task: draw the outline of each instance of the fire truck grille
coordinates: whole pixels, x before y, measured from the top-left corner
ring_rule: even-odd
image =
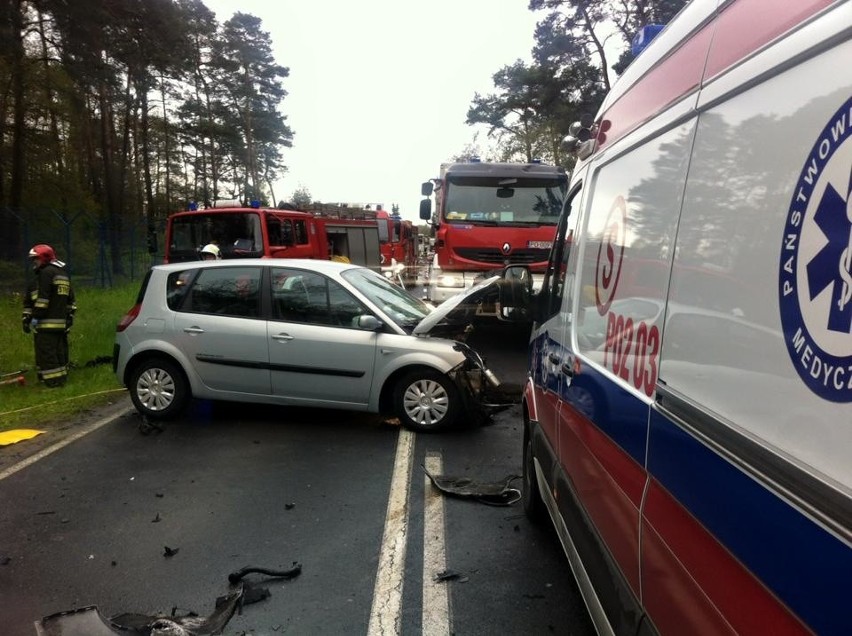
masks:
[[[538,262],[547,261],[549,256],[549,250],[545,249],[516,249],[505,255],[497,248],[461,248],[455,250],[459,257],[468,260],[497,265],[510,264],[530,264]]]

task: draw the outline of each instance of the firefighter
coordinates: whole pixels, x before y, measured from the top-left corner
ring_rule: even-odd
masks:
[[[30,287],[24,300],[24,308],[22,316],[22,325],[25,333],[33,332],[36,364],[38,379],[49,387],[59,387],[65,384],[68,371],[68,336],[76,309],[74,293],[64,263],[58,260],[52,247],[44,244],[34,246],[28,253],[35,275],[34,285]]]
[[[221,250],[215,243],[211,243],[206,245],[202,248],[200,252],[202,260],[217,260],[221,259]]]

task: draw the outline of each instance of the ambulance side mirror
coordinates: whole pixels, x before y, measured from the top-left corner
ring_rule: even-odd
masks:
[[[526,265],[511,265],[503,269],[498,289],[499,306],[498,319],[507,322],[528,322],[532,320],[535,303],[535,296],[533,290],[532,274]]]

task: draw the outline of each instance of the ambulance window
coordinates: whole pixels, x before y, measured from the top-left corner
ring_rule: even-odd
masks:
[[[579,184],[567,197],[560,217],[548,267],[542,287],[541,310],[540,320],[543,322],[557,313],[562,305],[563,298],[569,279],[569,263],[578,213],[572,210],[572,205],[581,188]]]

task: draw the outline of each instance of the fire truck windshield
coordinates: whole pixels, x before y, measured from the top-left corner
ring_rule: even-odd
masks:
[[[172,217],[169,251],[169,262],[178,262],[198,259],[200,248],[209,243],[213,243],[219,246],[223,258],[261,256],[263,252],[263,243],[259,214],[252,212],[231,213],[227,212],[194,212]]]
[[[556,225],[559,217],[567,184],[566,180],[548,179],[519,179],[508,188],[496,178],[450,177],[444,191],[443,217],[449,223],[459,222],[488,225],[511,226],[536,225]]]

